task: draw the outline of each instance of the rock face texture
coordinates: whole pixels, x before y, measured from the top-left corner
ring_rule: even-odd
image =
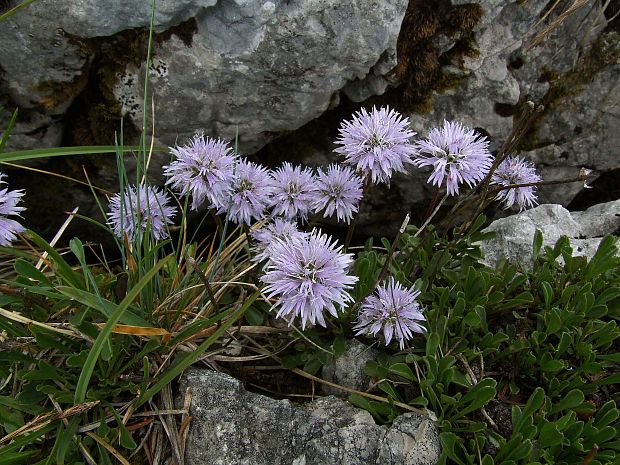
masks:
[[[251,1],[221,2],[196,17],[197,27],[190,47],[174,36],[154,50],[155,59],[166,70],[164,75],[153,80],[153,91],[157,96],[155,107],[156,133],[161,140],[171,144],[178,135],[188,136],[198,129],[204,128],[207,133],[234,139],[237,129],[242,148],[247,152],[255,152],[276,134],[296,129],[322,114],[340,89],[353,79],[363,79],[380,60],[387,61],[387,71],[396,65],[395,55],[396,41],[406,5],[404,0],[387,0],[379,2],[314,0],[310,1]],[[121,93],[140,95],[142,88],[138,86],[122,88]],[[139,69],[138,76],[145,72]]]
[[[194,465],[238,464],[267,465],[321,465],[388,464],[411,465],[435,464],[440,452],[438,431],[429,418],[413,413],[401,415],[389,428],[375,424],[370,414],[334,397],[325,397],[296,408],[289,400],[276,400],[245,391],[238,381],[224,374],[205,370],[190,370],[181,380],[180,392],[184,392],[188,386],[192,388],[191,421],[185,452],[186,463]]]
[[[144,65],[150,18],[149,1],[38,0],[3,22],[0,28],[0,126],[4,126],[17,106],[21,113],[6,150],[57,146],[111,144],[123,116],[127,142],[142,125],[142,108],[153,103],[156,139],[163,145],[171,145],[202,129],[210,136],[234,139],[237,134],[244,154],[258,153],[264,163],[274,163],[268,156],[316,165],[338,160],[331,151],[339,122],[363,105],[391,105],[410,117],[413,127],[422,137],[445,118],[458,120],[488,135],[495,150],[503,144],[523,103],[531,99],[545,107],[520,143],[520,152],[535,163],[546,180],[575,177],[582,165],[603,174],[620,170],[620,110],[620,45],[618,19],[610,22],[615,12],[602,10],[608,2],[485,0],[356,0],[348,2],[333,0],[157,0],[155,13],[152,62],[147,71]],[[409,176],[396,176],[391,191],[376,189],[360,217],[358,232],[379,234],[388,225],[396,228],[410,209],[424,209],[434,189],[427,185],[428,171],[418,169]],[[579,183],[540,188],[540,202],[568,205],[582,187]],[[145,76],[149,77],[152,98],[143,99]],[[307,124],[316,124],[318,134],[308,134]]]
[[[497,147],[503,143],[512,128],[513,118],[522,102],[530,100],[543,105],[545,109],[521,144],[523,155],[535,163],[545,180],[574,178],[582,166],[601,171],[620,168],[620,134],[613,129],[620,124],[618,103],[620,95],[620,43],[617,33],[609,29],[602,6],[596,2],[570,9],[571,2],[519,2],[480,0],[484,14],[475,28],[473,37],[478,54],[464,57],[461,67],[454,61],[449,68],[463,80],[462,84],[435,96],[430,112],[418,119],[416,126],[423,132],[425,127],[436,125],[444,118],[460,120],[472,127],[481,128],[489,134]],[[579,184],[540,189],[540,202],[568,204],[582,188]],[[453,4],[468,3],[453,0]]]
[[[156,2],[154,21],[155,32],[173,31],[154,43],[153,62],[149,70],[155,102],[155,133],[162,142],[170,144],[201,129],[210,134],[233,139],[238,130],[243,151],[254,152],[277,134],[295,129],[321,115],[349,81],[355,81],[356,92],[367,96],[384,91],[387,85],[379,83],[381,76],[396,65],[396,43],[407,2],[400,0],[338,2],[331,0],[293,1],[248,1],[187,0]],[[91,59],[99,54],[103,39],[125,31],[149,26],[149,2],[98,2],[87,0],[68,4],[60,0],[45,0],[14,15],[0,33],[0,44],[17,46],[2,46],[0,53],[6,92],[13,102],[26,108],[51,107],[61,114],[77,93],[68,91],[65,100],[57,95],[58,88],[77,82]],[[145,50],[136,50],[136,55],[124,65],[117,63],[115,81],[100,92],[112,91],[122,112],[141,127],[145,69],[143,65]],[[191,18],[191,31],[184,35],[174,28]],[[52,90],[57,101],[51,102]],[[127,44],[114,43],[119,48]],[[32,59],[22,60],[28,54]]]
[[[349,339],[346,343],[345,353],[322,368],[322,378],[340,385],[361,391],[365,391],[369,388],[371,380],[369,376],[364,373],[364,368],[367,362],[376,359],[380,352],[354,339]],[[347,393],[339,389],[331,387],[323,384],[322,389],[325,394],[348,398]]]
[[[620,200],[612,202],[596,205],[582,212],[569,212],[560,205],[552,204],[541,205],[533,209],[525,211],[515,215],[494,221],[485,231],[495,231],[496,238],[481,243],[486,263],[493,267],[503,258],[528,268],[532,267],[532,248],[535,231],[540,229],[544,238],[544,246],[553,246],[562,235],[569,237],[572,246],[574,255],[581,255],[590,258],[594,255],[602,238],[606,235],[618,235],[620,231]]]

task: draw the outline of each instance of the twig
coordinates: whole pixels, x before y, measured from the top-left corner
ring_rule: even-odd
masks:
[[[60,228],[54,236],[49,244],[53,248],[73,219],[75,215],[78,211],[80,207],[75,207],[72,211],[68,216],[68,217]],[[47,252],[43,252],[40,257],[40,258],[35,267],[41,271],[41,267],[46,260],[48,254]]]
[[[406,214],[405,218],[402,223],[393,241],[386,257],[386,259],[382,269],[373,288],[373,292],[375,287],[385,279],[390,265],[394,255],[399,241],[401,236],[404,232],[409,222],[410,218],[409,214]],[[432,219],[432,214],[429,218]]]
[[[293,368],[289,371],[316,382],[318,382],[340,390],[381,402],[395,405],[409,411],[421,414],[426,415],[424,411],[400,402],[391,400],[386,398],[350,388],[324,380],[300,369],[296,368]]]
[[[77,414],[80,414],[94,407],[99,404],[99,401],[93,401],[73,406],[63,411],[58,412],[54,411],[39,415],[29,422],[21,427],[13,431],[0,439],[0,445],[7,443],[23,434],[37,430],[55,421],[64,419]]]
[[[474,385],[478,383],[478,380],[476,376],[465,358],[462,354],[458,354],[457,357],[463,364],[466,370],[472,379]],[[485,407],[481,407],[480,410],[482,415],[495,431],[499,432],[499,429],[497,425],[494,421],[488,414],[484,408]]]
[[[418,237],[421,233],[428,225],[430,222],[435,216],[436,215],[443,204],[447,199],[448,195],[446,194],[440,201],[436,206],[432,213],[428,217],[422,225],[416,232],[413,237]]]
[[[348,251],[358,219],[360,215],[364,199],[365,199],[371,183],[371,178],[369,175],[365,180],[363,188],[362,197],[358,206],[358,210],[351,223],[347,231],[347,234],[345,239],[344,248],[344,252]]]
[[[596,456],[598,453],[599,448],[597,444],[594,444],[592,448],[585,458],[584,459],[582,463],[582,465],[589,465]]]
[[[588,4],[589,0],[575,0],[572,4],[546,27],[542,31],[536,35],[532,41],[528,46],[525,51],[527,52],[540,43],[546,35],[554,29],[561,25],[569,16],[582,7]],[[553,10],[558,5],[559,1],[556,1],[552,8]],[[551,11],[550,11],[536,24],[538,25]]]
[[[204,285],[216,313],[218,310],[218,301],[212,288],[209,281],[196,262],[192,257],[188,257],[187,261],[197,274]]]

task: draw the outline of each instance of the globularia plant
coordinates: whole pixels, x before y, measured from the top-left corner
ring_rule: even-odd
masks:
[[[228,143],[219,139],[205,138],[203,133],[198,133],[186,145],[182,146],[171,147],[170,150],[175,159],[170,164],[164,167],[164,173],[168,178],[166,184],[171,186],[173,190],[183,195],[192,195],[191,209],[195,210],[206,204],[210,207],[218,209],[225,205],[229,196],[234,177],[233,175],[235,160],[232,150]]]
[[[148,440],[135,441],[132,435],[143,423],[126,423],[147,407],[171,412],[169,398],[159,393],[199,357],[216,357],[228,346],[240,347],[241,356],[220,355],[219,363],[243,363],[266,358],[272,371],[288,369],[312,379],[322,364],[343,352],[346,337],[377,342],[382,354],[365,368],[377,389],[353,394],[349,400],[369,410],[379,422],[391,422],[399,413],[426,408],[435,415],[443,450],[438,463],[524,464],[535,463],[595,464],[616,461],[618,410],[606,387],[618,383],[617,323],[620,307],[620,274],[614,241],[606,238],[591,262],[573,256],[565,240],[543,250],[540,235],[534,242],[535,261],[533,272],[502,262],[496,271],[485,266],[477,243],[489,235],[480,231],[485,219],[475,215],[469,226],[450,230],[450,239],[431,223],[441,206],[431,205],[429,218],[418,227],[405,223],[392,242],[384,238],[380,248],[370,239],[361,250],[342,245],[314,225],[328,217],[347,224],[350,238],[366,191],[412,169],[431,169],[428,181],[445,199],[458,196],[456,206],[470,198],[480,209],[493,200],[521,210],[536,205],[536,187],[541,181],[532,163],[507,153],[490,154],[488,139],[457,122],[447,121],[417,141],[407,119],[389,107],[362,109],[339,127],[334,150],[343,160],[317,169],[286,163],[272,171],[237,154],[226,141],[197,134],[183,145],[170,148],[172,159],[164,168],[168,188],[183,197],[178,238],[170,236],[177,208],[170,193],[149,184],[145,175],[137,185],[125,185],[110,198],[105,225],[117,237],[122,257],[120,272],[104,259],[97,267],[88,266],[84,244],[74,239],[70,245],[78,270],[32,231],[28,239],[46,254],[15,252],[15,282],[9,282],[0,325],[0,343],[10,340],[0,373],[0,425],[6,436],[0,439],[0,461],[34,459],[36,464],[51,463],[108,463],[125,452],[153,456]],[[238,228],[216,228],[208,246],[188,241],[186,209],[208,209],[220,222],[233,222]],[[19,215],[22,191],[0,190],[0,241],[6,247],[24,228],[8,216]],[[276,319],[303,332],[267,328]],[[510,411],[502,417],[491,410],[497,404]],[[36,418],[58,418],[43,427]]]
[[[122,239],[126,234],[132,242],[137,236],[141,236],[149,227],[156,241],[169,237],[168,226],[173,223],[173,219],[176,213],[176,207],[169,205],[171,201],[170,196],[165,192],[156,187],[143,184],[137,187],[133,186],[127,187],[122,194],[116,194],[110,199],[108,216],[110,225],[116,236]]]
[[[433,171],[427,181],[440,188],[445,184],[448,195],[459,195],[459,185],[465,183],[471,188],[481,181],[487,174],[493,162],[493,157],[488,149],[489,141],[483,136],[457,122],[444,121],[442,128],[433,128],[426,139],[420,140],[417,144],[417,152],[414,163],[419,167],[432,166]]]
[[[533,164],[517,156],[510,156],[501,162],[493,174],[491,182],[496,185],[506,187],[497,194],[497,200],[503,202],[507,209],[516,204],[520,210],[533,207],[536,203],[536,183],[542,182],[542,178],[537,173]],[[518,187],[512,187],[508,188],[508,186],[520,186]]]

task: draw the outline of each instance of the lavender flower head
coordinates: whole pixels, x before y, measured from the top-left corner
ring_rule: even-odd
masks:
[[[327,311],[337,317],[337,310],[353,300],[348,291],[359,278],[346,274],[353,259],[352,255],[341,252],[342,248],[314,229],[308,236],[295,236],[288,240],[278,240],[272,247],[272,254],[266,268],[266,272],[260,279],[266,286],[264,290],[268,297],[278,297],[276,304],[279,308],[277,317],[289,317],[290,324],[295,317],[301,318],[302,330],[308,323],[326,326],[323,312]]]
[[[280,215],[289,220],[296,218],[298,216],[305,220],[312,207],[313,195],[315,188],[315,179],[310,169],[297,166],[293,167],[290,163],[286,162],[281,167],[272,172],[273,182],[273,196],[271,201],[273,216]]]
[[[415,163],[418,167],[433,166],[433,172],[428,179],[428,182],[439,187],[446,181],[447,195],[459,195],[459,184],[464,182],[473,187],[486,176],[493,162],[493,157],[488,149],[489,142],[485,137],[457,122],[444,121],[443,128],[435,128],[430,131],[427,139],[417,142],[419,153],[416,157]]]
[[[256,242],[253,248],[254,254],[253,260],[259,262],[268,261],[273,254],[272,248],[280,241],[287,241],[291,240],[295,237],[307,237],[309,234],[298,230],[297,224],[291,221],[280,218],[275,218],[274,222],[252,232],[251,235]]]
[[[169,236],[167,225],[172,224],[172,219],[176,213],[176,208],[169,205],[170,199],[169,195],[156,187],[145,185],[127,187],[122,194],[118,193],[113,196],[109,203],[108,223],[112,228],[116,236],[122,239],[126,233],[130,240],[142,235],[149,225],[154,238],[158,240],[164,239]]]
[[[421,293],[413,288],[407,289],[390,277],[386,283],[377,287],[374,294],[367,297],[362,304],[355,329],[357,335],[362,334],[376,336],[382,330],[386,345],[390,343],[393,337],[399,342],[400,350],[404,348],[405,342],[413,337],[414,332],[422,333],[426,331],[420,323],[425,319],[420,306],[416,299]]]
[[[20,212],[26,209],[25,207],[17,206],[25,192],[22,190],[8,190],[8,187],[5,187],[0,190],[0,246],[9,246],[11,242],[15,240],[17,234],[22,232],[26,229],[20,223],[13,219],[7,218],[10,216],[20,216]],[[0,185],[7,183],[1,179],[7,175],[0,173]]]
[[[517,156],[513,157],[507,157],[497,168],[492,176],[491,183],[503,186],[518,184],[524,184],[540,182],[542,179],[536,172],[535,166],[531,163]],[[516,203],[519,207],[520,211],[526,208],[530,208],[537,204],[535,190],[537,186],[526,186],[522,187],[501,190],[497,195],[496,199],[504,202],[506,210]]]
[[[237,224],[244,223],[248,225],[252,223],[252,218],[257,219],[263,218],[265,209],[269,206],[272,190],[271,179],[268,172],[265,168],[245,159],[239,159],[235,167],[235,175],[231,193],[227,202],[219,208],[218,213],[226,213],[228,219]]]
[[[370,176],[373,183],[384,182],[388,183],[394,172],[405,172],[405,165],[412,163],[411,157],[416,153],[416,146],[409,141],[416,133],[408,129],[409,123],[408,118],[404,118],[397,112],[387,107],[382,107],[377,110],[374,106],[370,113],[363,109],[356,113],[351,121],[343,122],[339,130],[339,137],[335,142],[341,146],[334,150],[345,156],[345,163],[351,165],[366,178]]]
[[[316,185],[316,190],[313,201],[313,208],[316,213],[324,209],[324,216],[328,217],[336,213],[338,221],[344,221],[348,224],[352,219],[354,213],[358,211],[358,207],[363,195],[363,190],[362,188],[363,180],[353,172],[350,168],[345,166],[332,164],[328,167],[326,173],[319,168]]]
[[[203,134],[197,134],[187,145],[180,147],[170,147],[171,151],[176,158],[170,165],[164,166],[164,174],[169,177],[167,184],[171,184],[172,188],[184,195],[192,194],[192,202],[191,209],[196,210],[208,200],[210,206],[219,207],[223,204],[230,191],[233,180],[233,173],[234,157],[231,153],[231,149],[226,142],[218,139],[205,138]]]

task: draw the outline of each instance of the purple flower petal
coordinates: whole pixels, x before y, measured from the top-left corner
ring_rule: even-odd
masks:
[[[177,158],[169,165],[164,167],[164,175],[169,177],[166,184],[170,184],[173,189],[184,195],[192,194],[192,202],[191,209],[196,210],[207,201],[211,207],[219,208],[225,203],[231,189],[233,181],[233,175],[234,157],[231,153],[231,149],[226,142],[218,139],[205,138],[203,134],[197,134],[187,145],[180,147],[170,147],[171,152]]]
[[[363,180],[358,176],[348,167],[334,164],[328,167],[326,173],[319,168],[313,202],[313,206],[315,213],[324,210],[324,216],[329,217],[335,213],[339,221],[344,221],[349,224],[352,219],[354,213],[358,211],[358,207],[363,195]]]
[[[271,201],[272,211],[272,215],[277,216],[282,216],[287,219],[291,220],[299,216],[305,221],[312,207],[313,195],[315,191],[315,179],[310,169],[297,166],[293,167],[290,163],[286,162],[279,168],[272,172],[273,182],[273,195]]]
[[[416,153],[416,146],[409,141],[416,133],[409,129],[409,120],[387,106],[377,110],[374,106],[369,114],[364,108],[355,114],[352,120],[343,122],[339,130],[339,137],[335,144],[342,145],[334,150],[345,156],[344,162],[352,166],[365,177],[370,176],[373,183],[384,182],[388,184],[393,172],[405,172],[405,165],[412,163],[411,157]]]
[[[443,128],[435,128],[430,131],[428,138],[417,143],[418,153],[414,162],[418,167],[433,166],[433,171],[427,181],[438,187],[442,186],[445,180],[448,195],[459,195],[459,184],[466,183],[472,188],[486,176],[493,162],[493,157],[488,149],[489,143],[485,137],[457,122],[444,121]]]
[[[346,273],[353,259],[352,255],[341,253],[342,247],[331,241],[329,237],[314,230],[308,236],[296,236],[288,240],[279,240],[271,247],[271,257],[267,265],[266,272],[260,279],[266,286],[264,290],[268,297],[278,297],[276,305],[279,309],[276,317],[289,317],[290,323],[295,318],[300,318],[303,330],[308,323],[326,326],[323,314],[324,310],[337,317],[338,308],[342,308],[352,301],[349,291],[358,278]]]
[[[518,184],[524,184],[540,182],[542,179],[536,172],[535,166],[531,163],[517,156],[513,157],[508,157],[501,163],[493,174],[491,182],[498,185],[503,186]],[[513,188],[501,190],[497,195],[496,199],[504,202],[506,210],[516,204],[519,206],[520,211],[526,208],[530,208],[537,204],[535,190],[536,186],[524,186],[526,187]]]
[[[261,166],[242,158],[237,163],[235,167],[234,179],[231,192],[226,202],[218,209],[218,213],[226,213],[228,219],[237,224],[244,223],[248,225],[252,223],[252,219],[260,219],[264,217],[264,213],[270,204],[271,200],[271,195],[273,190],[272,181],[267,170]]]
[[[143,233],[149,226],[155,240],[166,239],[169,235],[167,225],[172,224],[172,219],[176,213],[176,208],[169,205],[170,199],[169,195],[156,187],[145,185],[127,187],[122,194],[118,193],[111,198],[109,204],[108,223],[112,228],[116,236],[122,239],[125,233],[132,240]]]
[[[264,226],[259,229],[252,231],[251,236],[256,242],[253,248],[254,254],[253,260],[259,262],[268,261],[273,254],[273,247],[280,241],[286,241],[291,240],[295,237],[307,237],[309,234],[298,230],[296,223],[280,218],[275,218],[274,222]]]
[[[25,210],[25,207],[17,205],[25,193],[24,190],[14,190],[10,191],[6,186],[0,190],[0,246],[9,246],[11,242],[15,240],[17,234],[22,232],[26,229],[17,221],[7,217],[11,216],[20,216],[20,212]],[[0,172],[0,184],[7,184],[1,179],[7,175]]]
[[[390,277],[387,282],[377,287],[373,294],[364,299],[358,317],[357,323],[354,328],[357,336],[361,334],[375,336],[382,330],[386,345],[394,338],[399,342],[400,350],[404,348],[406,341],[412,338],[414,332],[422,333],[426,331],[419,323],[425,320],[422,310],[416,299],[421,293],[413,288],[407,289]]]

